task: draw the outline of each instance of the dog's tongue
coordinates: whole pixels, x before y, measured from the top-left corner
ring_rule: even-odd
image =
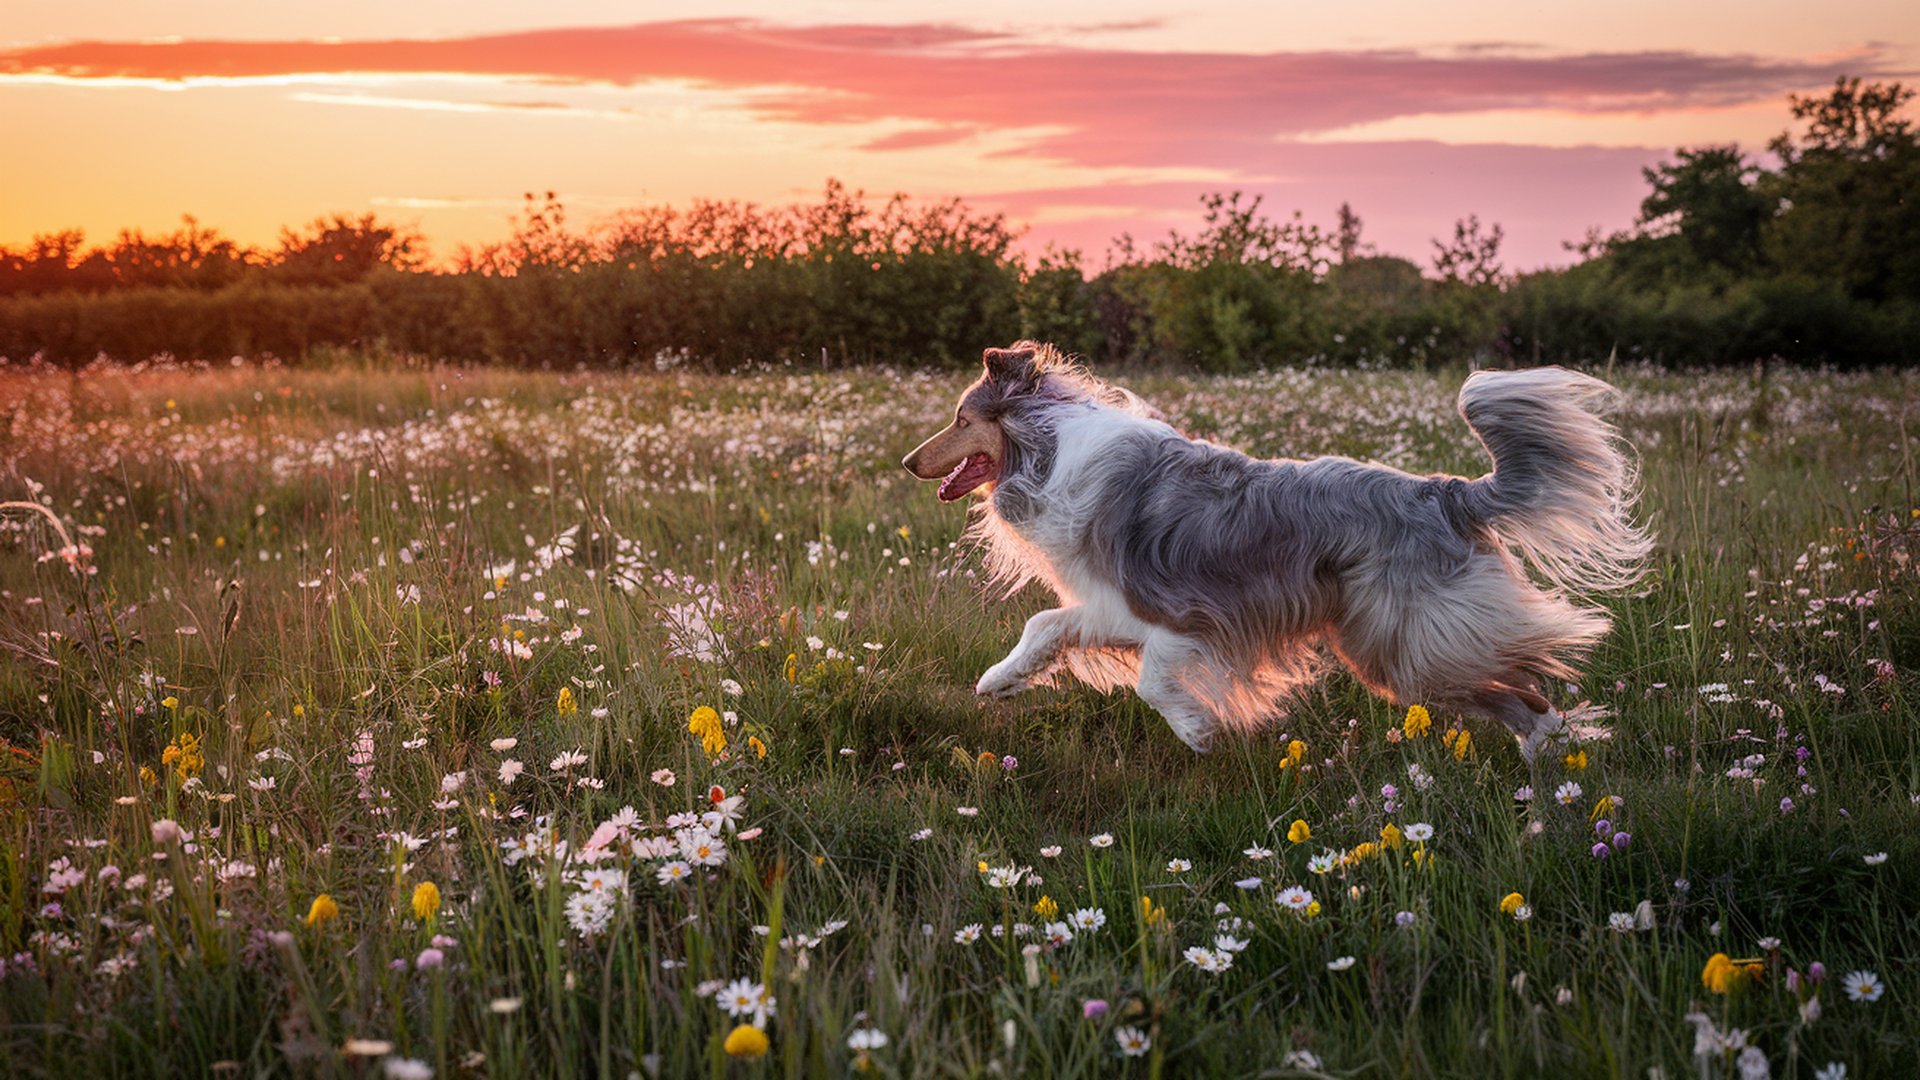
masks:
[[[992,459],[986,453],[975,453],[962,461],[945,477],[938,488],[937,495],[942,502],[956,501],[992,477]]]

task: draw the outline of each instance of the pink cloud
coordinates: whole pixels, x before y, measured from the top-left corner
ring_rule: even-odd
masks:
[[[1663,51],[1558,56],[1482,46],[1438,55],[1408,50],[1228,53],[1076,48],[1020,42],[1016,37],[945,24],[785,26],[733,19],[661,21],[628,27],[561,29],[446,39],[333,42],[80,42],[0,52],[0,73],[161,79],[317,75],[336,72],[457,73],[625,85],[674,78],[726,89],[799,88],[790,92],[756,95],[744,106],[770,118],[817,124],[907,120],[954,128],[1058,128],[1065,133],[1011,150],[1086,164],[1224,164],[1264,141],[1415,114],[1530,107],[1600,112],[1687,109],[1766,100],[1828,81],[1843,68],[1870,74],[1880,55],[1870,49],[1840,61]]]
[[[1195,218],[1195,197],[1203,188],[1240,187],[1266,194],[1276,209],[1304,207],[1325,218],[1342,199],[1355,203],[1383,248],[1422,258],[1436,226],[1471,211],[1506,225],[1513,264],[1532,265],[1564,258],[1559,245],[1590,223],[1624,225],[1643,191],[1638,168],[1659,156],[1655,150],[1300,141],[1306,136],[1404,116],[1517,109],[1636,114],[1779,101],[1788,91],[1817,89],[1842,71],[1872,76],[1889,62],[1881,48],[1811,59],[1664,51],[1559,55],[1512,43],[1477,43],[1434,52],[1403,49],[1242,53],[1068,47],[950,24],[789,26],[735,19],[702,19],[422,40],[113,43],[77,42],[0,52],[0,73],[163,80],[317,76],[333,73],[464,74],[559,83],[629,85],[676,79],[719,90],[748,91],[737,106],[764,118],[816,126],[895,122],[907,127],[864,144],[869,152],[906,151],[1003,131],[996,156],[1118,169],[1203,168],[1229,180],[1202,184],[1114,184],[993,196],[1015,218],[1046,210],[1044,235],[1114,227],[1106,208],[1128,206],[1148,225]],[[1071,224],[1074,206],[1102,208]]]

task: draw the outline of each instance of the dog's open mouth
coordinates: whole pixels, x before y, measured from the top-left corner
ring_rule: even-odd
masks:
[[[977,452],[962,460],[942,481],[936,494],[942,502],[950,502],[959,499],[982,484],[994,479],[996,469],[993,459],[985,452]]]

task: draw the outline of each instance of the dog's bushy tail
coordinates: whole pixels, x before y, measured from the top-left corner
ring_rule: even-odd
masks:
[[[1468,377],[1459,395],[1459,411],[1493,458],[1494,471],[1460,488],[1467,516],[1490,528],[1560,590],[1583,593],[1619,590],[1639,580],[1652,544],[1649,534],[1630,517],[1637,494],[1638,469],[1632,449],[1600,412],[1618,398],[1615,389],[1601,380],[1555,366],[1516,371],[1481,371]]]

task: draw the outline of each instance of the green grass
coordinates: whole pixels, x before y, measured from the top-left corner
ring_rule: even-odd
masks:
[[[1475,726],[1464,758],[1431,734],[1391,740],[1403,716],[1335,676],[1268,732],[1195,757],[1137,699],[1066,687],[985,705],[969,689],[1046,598],[987,596],[961,518],[897,468],[899,455],[940,424],[964,376],[857,372],[622,376],[443,369],[193,370],[161,365],[81,376],[0,368],[0,498],[40,500],[91,548],[86,578],[68,572],[44,518],[8,513],[0,547],[0,1056],[11,1075],[374,1075],[388,1058],[421,1060],[439,1075],[1019,1075],[1734,1076],[1732,1051],[1697,1062],[1691,1011],[1741,1031],[1782,1077],[1844,1061],[1854,1077],[1908,1075],[1920,1047],[1914,981],[1920,970],[1920,728],[1910,698],[1920,657],[1914,374],[1616,372],[1660,548],[1644,591],[1607,600],[1618,618],[1584,685],[1555,695],[1613,707],[1618,736],[1530,773],[1502,732]],[[1462,373],[1289,371],[1231,379],[1145,374],[1125,380],[1195,430],[1263,455],[1345,453],[1424,471],[1482,472],[1485,460],[1450,405]],[[583,937],[565,915],[585,865],[537,853],[509,864],[508,839],[581,847],[624,806],[652,838],[671,815],[706,808],[710,783],[745,801],[726,862],[671,885],[627,849],[599,864],[631,875],[603,930]],[[730,1019],[701,988],[736,978],[765,983],[777,1000],[764,1059],[729,1059]],[[1042,899],[1105,913],[1103,928],[1025,956]],[[1214,941],[1221,918],[1240,918],[1233,967],[1210,975],[1182,955]],[[687,727],[701,705],[735,714],[716,762]],[[1761,966],[1724,996],[1702,986],[1713,953]],[[1593,810],[1606,794],[1628,847],[1596,859]],[[1433,839],[1354,855],[1390,824],[1431,823]],[[1885,996],[1856,1004],[1839,984],[1855,968],[1879,973]],[[1044,879],[995,890],[979,865],[1032,867]],[[190,735],[205,762],[185,772],[162,755]],[[1654,927],[1615,933],[1608,916],[1644,905]],[[1275,903],[1294,884],[1318,898],[1312,917]],[[1120,1055],[1121,1026],[1152,1039],[1145,1057]],[[410,906],[423,881],[444,899],[425,921]],[[888,1038],[863,1056],[847,1036],[868,1025]],[[315,927],[304,916],[323,892],[341,914]],[[1352,857],[1324,876],[1307,865],[1325,849]],[[190,846],[154,837],[162,819],[191,833]],[[1507,893],[1523,893],[1531,919],[1501,913]],[[351,1039],[391,1043],[384,1054],[348,1054]]]

